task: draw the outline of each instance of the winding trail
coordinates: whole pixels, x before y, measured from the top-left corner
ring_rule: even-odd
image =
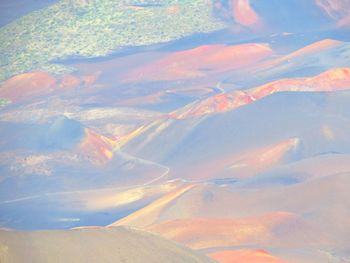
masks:
[[[137,184],[128,186],[110,187],[95,189],[86,190],[68,191],[56,192],[52,193],[48,193],[33,195],[9,200],[1,201],[0,204],[7,204],[19,202],[36,199],[44,197],[48,197],[60,195],[79,194],[84,193],[104,191],[111,190],[125,190],[135,188],[144,187],[152,184],[165,178],[166,178],[170,171],[170,168],[161,164],[147,160],[137,157],[130,155],[120,150],[119,153],[127,159],[135,159],[141,162],[142,163],[154,165],[162,168],[165,170],[161,175],[146,182],[141,184]]]

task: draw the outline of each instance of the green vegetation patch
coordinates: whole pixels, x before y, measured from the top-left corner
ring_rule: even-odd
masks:
[[[66,68],[61,65],[51,63],[52,61],[66,59],[72,57],[83,57],[87,58],[105,56],[124,47],[149,45],[166,42],[196,33],[204,33],[213,31],[223,28],[224,24],[213,17],[211,0],[137,0],[65,0],[38,11],[33,12],[16,20],[0,29],[0,82],[14,75],[37,69],[43,69],[58,74],[72,69]]]
[[[0,109],[7,106],[8,105],[12,103],[12,101],[5,98],[0,98]]]

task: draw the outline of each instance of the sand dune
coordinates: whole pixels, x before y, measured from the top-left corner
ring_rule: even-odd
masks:
[[[48,231],[26,232],[20,232],[8,230],[0,230],[0,262],[5,263],[36,262],[111,262],[142,263],[146,261],[151,263],[172,262],[176,263],[181,262],[212,262],[211,260],[188,249],[155,235],[149,233],[121,227],[116,228],[84,228],[62,231]]]
[[[187,50],[181,51],[168,55],[164,58],[149,64],[147,64],[129,73],[128,74],[124,81],[145,81],[166,80],[187,79],[201,77],[207,74],[211,74],[231,70],[240,69],[246,67],[251,66],[274,53],[268,44],[263,44],[219,45],[206,45]]]
[[[208,114],[229,111],[250,104],[267,96],[280,92],[330,92],[350,89],[350,68],[336,68],[324,72],[318,75],[306,78],[283,79],[268,83],[261,86],[245,90],[234,91],[225,93],[222,93],[194,103],[183,108],[171,114],[171,117],[181,119],[192,117],[197,117]]]
[[[36,72],[26,73],[15,76],[2,83],[0,90],[0,97],[9,99],[14,102],[22,101],[27,99],[36,97],[37,96],[49,94],[51,92],[56,88],[56,79],[52,76],[48,74],[43,72],[38,71]]]
[[[140,227],[149,225],[157,221],[163,210],[170,204],[193,187],[193,185],[186,185],[174,190],[153,202],[149,205],[126,217],[110,225],[110,226],[129,225],[136,225]]]
[[[198,180],[208,180],[224,178],[245,179],[256,176],[294,160],[298,159],[301,142],[299,138],[291,138],[286,140],[257,148],[250,149],[237,153],[222,155],[218,155],[214,158],[198,164],[193,164],[191,168],[196,173],[187,175],[189,179]]]
[[[278,258],[274,256],[263,250],[245,250],[241,249],[243,250],[231,250],[221,251],[210,253],[209,252],[208,256],[216,260],[220,263],[287,263],[287,261]]]
[[[117,140],[113,138],[109,138],[105,136],[101,135],[86,128],[85,129],[85,137],[78,147],[80,152],[84,157],[90,161],[95,164],[103,164],[113,158],[113,152],[117,145]]]
[[[324,53],[328,52],[333,49],[339,48],[344,42],[338,40],[330,39],[322,39],[324,40],[317,41],[308,45],[304,47],[302,47],[288,54],[282,56],[276,59],[273,59],[266,62],[263,66],[269,68],[273,66],[278,67],[279,67],[284,64],[288,64],[290,65],[293,61],[294,60],[301,60],[305,62],[303,63],[307,63],[307,57],[314,55],[316,56],[321,54]]]
[[[308,230],[304,221],[300,218],[292,213],[282,212],[276,212],[270,214],[248,218],[232,219],[202,218],[178,219],[163,222],[147,227],[148,230],[159,234],[169,239],[174,240],[194,249],[202,249],[216,247],[253,245],[262,246],[267,245],[274,246],[279,245],[292,246],[298,244],[295,242],[304,242],[308,240]],[[287,241],[292,237],[294,238],[298,237],[298,241],[292,242]],[[283,245],[279,243],[283,240]]]
[[[256,27],[260,22],[261,24],[261,19],[251,6],[249,0],[232,0],[233,17],[236,22],[244,26],[251,27]]]
[[[336,247],[339,251],[346,250],[349,239],[348,234],[349,225],[348,221],[349,213],[346,204],[342,201],[347,199],[348,193],[346,186],[349,179],[348,173],[330,175],[302,183],[285,186],[264,188],[234,187],[215,185],[197,185],[171,202],[168,202],[153,221],[143,221],[149,218],[146,206],[144,214],[140,214],[131,221],[120,221],[116,224],[139,226],[155,232],[197,249],[231,246],[255,245],[257,247],[274,247],[300,249],[311,249],[318,247],[326,251],[333,251]]]

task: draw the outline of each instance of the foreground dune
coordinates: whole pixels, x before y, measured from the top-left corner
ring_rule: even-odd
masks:
[[[3,263],[28,262],[45,262],[125,262],[131,263],[146,262],[163,262],[212,262],[211,260],[192,251],[155,235],[148,233],[126,228],[119,227],[117,228],[84,228],[62,231],[47,231],[23,232],[0,230],[0,261]]]

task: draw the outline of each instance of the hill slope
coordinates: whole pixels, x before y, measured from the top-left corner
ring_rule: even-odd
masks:
[[[4,263],[11,262],[28,262],[27,259],[30,258],[32,262],[123,262],[127,263],[150,262],[213,262],[204,256],[197,255],[190,250],[152,234],[135,230],[120,227],[116,228],[83,228],[64,231],[47,231],[23,232],[0,230],[0,261]]]

